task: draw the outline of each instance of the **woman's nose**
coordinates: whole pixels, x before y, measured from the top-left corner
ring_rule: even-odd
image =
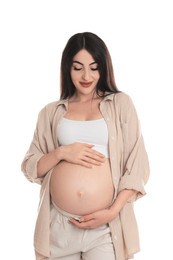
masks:
[[[90,76],[90,74],[88,70],[84,70],[82,76],[82,77],[85,81],[89,80]]]

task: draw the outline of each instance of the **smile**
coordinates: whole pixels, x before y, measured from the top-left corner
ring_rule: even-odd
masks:
[[[81,85],[86,88],[91,86],[92,84],[92,82],[80,82]]]

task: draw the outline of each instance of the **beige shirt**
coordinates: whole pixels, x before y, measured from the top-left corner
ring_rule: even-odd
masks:
[[[138,230],[133,208],[133,202],[138,198],[142,197],[145,193],[144,186],[148,179],[149,175],[149,168],[148,159],[140,129],[138,117],[131,98],[126,93],[120,93],[116,94],[110,94],[103,99],[100,104],[100,110],[108,126],[109,140],[109,151],[112,174],[112,179],[115,189],[114,201],[119,192],[124,189],[132,189],[138,192],[129,200],[116,218],[109,223],[111,233],[116,255],[116,260],[124,260],[129,258],[133,258],[133,254],[139,251],[139,241]],[[50,194],[49,185],[53,168],[42,178],[37,178],[37,163],[42,156],[59,146],[56,133],[58,123],[68,110],[68,100],[61,100],[49,104],[42,109],[39,114],[36,128],[33,139],[22,163],[22,170],[27,178],[32,182],[41,183],[40,201],[37,220],[35,229],[34,242],[35,250],[42,255],[49,257],[50,252],[49,247],[49,229],[50,207]]]

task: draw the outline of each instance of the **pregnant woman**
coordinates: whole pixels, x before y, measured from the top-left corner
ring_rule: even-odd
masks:
[[[59,101],[48,104],[40,111],[33,139],[22,163],[22,171],[29,180],[41,184],[40,203],[34,238],[35,251],[37,260],[47,259],[52,260],[60,259],[65,260],[123,260],[131,258],[139,249],[138,232],[133,210],[133,201],[145,195],[144,184],[148,181],[149,171],[148,160],[136,112],[130,97],[116,88],[110,54],[104,42],[96,34],[86,32],[73,35],[68,41],[62,54],[61,67],[61,95]]]

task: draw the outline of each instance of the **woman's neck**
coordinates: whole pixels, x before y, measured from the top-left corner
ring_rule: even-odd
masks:
[[[74,102],[86,103],[96,100],[101,99],[97,94],[96,92],[92,93],[87,95],[76,92],[70,99],[69,101]]]

